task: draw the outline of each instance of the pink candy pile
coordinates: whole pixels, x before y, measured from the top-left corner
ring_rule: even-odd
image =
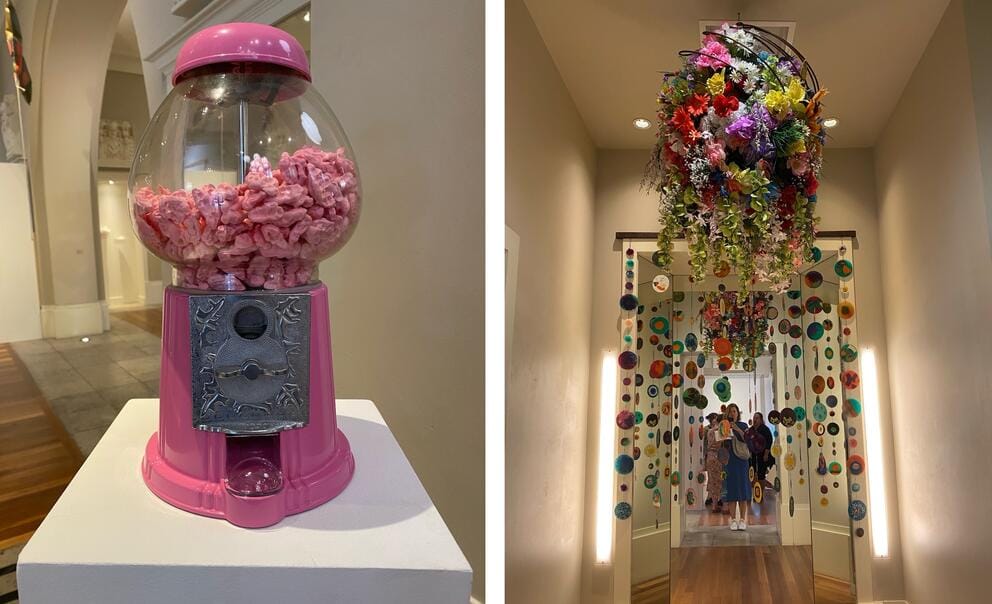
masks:
[[[141,240],[153,253],[178,267],[181,286],[200,289],[235,290],[250,288],[278,289],[305,285],[309,280],[316,263],[337,251],[347,240],[356,225],[361,207],[355,163],[347,158],[343,148],[331,153],[305,146],[292,154],[282,153],[277,170],[273,171],[267,159],[255,155],[243,183],[235,186],[226,184],[200,186],[189,191],[160,188],[157,193],[149,187],[138,188],[133,197],[135,226]]]

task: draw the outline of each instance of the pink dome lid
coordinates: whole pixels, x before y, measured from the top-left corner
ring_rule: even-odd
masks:
[[[255,23],[229,23],[209,27],[198,32],[189,38],[180,49],[172,77],[173,85],[185,73],[195,68],[211,64],[226,62],[257,62],[285,66],[300,72],[307,80],[311,80],[309,64],[303,47],[293,36],[272,26]]]

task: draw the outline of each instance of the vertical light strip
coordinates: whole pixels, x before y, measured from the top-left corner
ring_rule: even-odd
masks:
[[[889,548],[885,468],[882,441],[877,369],[875,354],[871,347],[862,350],[862,379],[868,458],[871,533],[874,557],[884,558],[889,556]]]
[[[604,351],[602,360],[600,404],[597,493],[596,498],[596,563],[608,563],[611,558],[613,543],[613,514],[612,510],[613,490],[613,445],[615,430],[614,414],[616,407],[616,393],[617,363],[615,351]]]

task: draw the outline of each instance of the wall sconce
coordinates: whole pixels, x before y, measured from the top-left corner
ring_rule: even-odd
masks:
[[[877,368],[874,350],[866,347],[862,352],[862,363],[861,363],[867,450],[869,457],[869,484],[871,532],[873,555],[877,558],[885,558],[889,556],[889,548],[885,461],[883,452]]]
[[[598,460],[598,470],[596,498],[596,564],[605,564],[610,562],[613,548],[613,516],[612,512],[613,494],[613,463],[615,424],[617,363],[615,351],[603,351],[601,376]]]

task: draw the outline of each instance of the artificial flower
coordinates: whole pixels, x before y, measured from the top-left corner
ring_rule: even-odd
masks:
[[[708,67],[714,70],[723,68],[730,65],[731,57],[730,53],[725,46],[711,36],[706,42],[695,58],[695,64],[699,67]]]
[[[805,108],[802,103],[805,100],[806,92],[799,78],[793,76],[784,92],[784,94],[790,103],[791,108],[795,113],[800,114],[805,113]]]
[[[664,266],[670,263],[674,239],[683,237],[688,243],[691,279],[704,279],[707,268],[729,263],[738,276],[742,294],[759,279],[777,291],[788,286],[797,265],[809,257],[815,239],[817,178],[822,166],[822,148],[827,139],[822,129],[821,100],[825,92],[809,90],[804,83],[809,66],[795,54],[777,55],[775,51],[788,52],[758,30],[724,24],[720,30],[722,39],[707,35],[698,53],[687,55],[679,72],[665,76],[658,96],[660,125],[657,143],[644,178],[659,194],[660,225],[658,240],[658,261]],[[758,300],[751,301],[752,308],[763,308]]]
[[[735,111],[739,108],[739,100],[734,96],[726,96],[722,94],[718,94],[712,97],[712,104],[716,114],[721,117],[726,117],[731,113]]]
[[[765,95],[764,104],[768,111],[780,119],[784,118],[791,109],[792,105],[788,97],[782,92],[778,90],[771,90]]]
[[[706,83],[706,87],[710,94],[715,96],[724,93],[726,86],[726,82],[723,70],[716,73],[709,78]]]
[[[803,176],[809,169],[809,163],[806,154],[797,154],[790,157],[787,163],[790,170],[797,176]]]
[[[705,145],[705,152],[711,166],[718,167],[725,161],[726,156],[723,144],[719,141],[710,140]]]
[[[689,113],[693,116],[699,116],[705,112],[709,104],[709,97],[706,95],[697,93],[691,96],[686,103],[686,107]]]
[[[727,135],[744,140],[749,140],[753,138],[755,133],[755,121],[748,115],[742,115],[728,125],[725,130]]]
[[[690,140],[694,138],[695,128],[692,116],[687,109],[683,107],[679,107],[675,112],[670,122],[682,136],[685,140]]]

